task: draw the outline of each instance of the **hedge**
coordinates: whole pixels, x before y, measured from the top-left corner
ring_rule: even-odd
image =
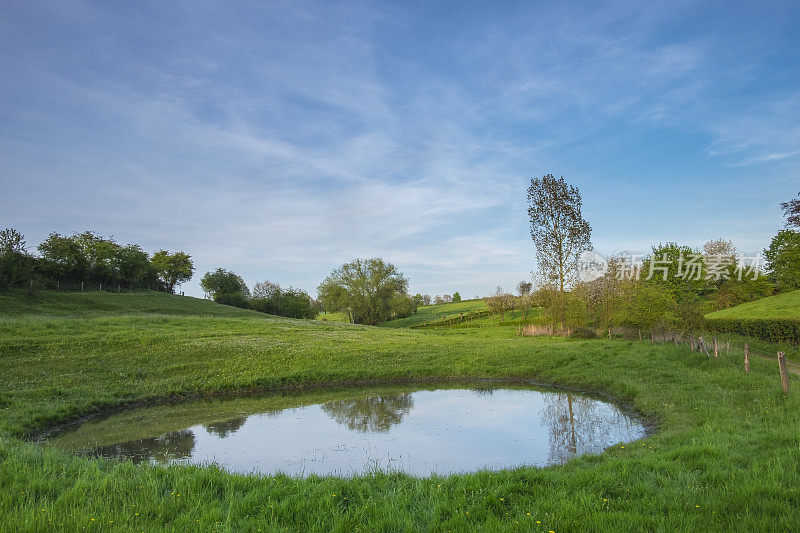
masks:
[[[719,332],[736,334],[756,337],[766,341],[774,343],[787,342],[793,344],[800,344],[800,320],[784,319],[743,319],[719,318],[717,319],[707,319],[706,322],[710,329]]]

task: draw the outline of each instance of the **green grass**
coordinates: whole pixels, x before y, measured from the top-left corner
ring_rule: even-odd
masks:
[[[427,322],[441,321],[449,318],[456,317],[471,312],[485,311],[487,308],[485,302],[481,299],[475,299],[445,304],[441,304],[419,307],[416,313],[409,317],[400,319],[392,320],[381,324],[382,327],[397,328],[407,328],[420,325]]]
[[[15,302],[3,303],[6,317],[0,321],[0,530],[78,529],[265,531],[437,531],[506,530],[559,531],[610,530],[751,531],[794,530],[800,520],[800,383],[793,375],[790,395],[781,394],[774,360],[752,359],[752,374],[745,376],[737,350],[713,360],[674,346],[622,341],[516,337],[512,327],[403,330],[279,318],[231,309],[232,316],[220,316],[212,303],[177,298],[174,305],[204,306],[208,313],[187,309],[158,313],[145,306],[134,312],[93,311],[54,313],[45,293],[39,313],[30,301],[24,314]],[[99,410],[175,398],[203,396],[222,391],[263,390],[324,383],[369,382],[462,377],[521,377],[610,394],[658,424],[658,432],[642,441],[612,448],[600,455],[576,458],[565,465],[420,479],[398,474],[377,474],[348,479],[237,476],[212,468],[177,466],[163,467],[84,459],[22,441],[25,435]]]
[[[259,316],[256,312],[218,304],[208,300],[157,292],[123,292],[119,293],[103,292],[72,292],[38,291],[31,295],[23,291],[12,293],[0,293],[0,317],[96,317],[114,315],[141,315],[156,314],[229,317],[250,316]]]
[[[742,304],[731,308],[718,311],[705,315],[709,319],[789,319],[800,320],[800,290],[785,293]]]
[[[318,320],[330,322],[341,322],[348,323],[349,321],[348,315],[344,312],[321,312],[316,318]]]

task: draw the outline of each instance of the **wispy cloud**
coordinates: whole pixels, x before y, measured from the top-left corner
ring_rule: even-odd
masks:
[[[680,155],[716,172],[707,185],[733,179],[748,184],[746,175],[726,175],[740,167],[777,165],[800,154],[798,90],[793,63],[768,64],[787,49],[786,34],[797,11],[786,5],[729,38],[730,31],[757,14],[708,19],[707,8],[692,3],[520,6],[445,17],[435,5],[397,6],[369,3],[280,2],[269,4],[136,4],[116,6],[75,2],[34,9],[21,5],[3,5],[0,93],[0,177],[5,194],[0,200],[0,225],[17,225],[35,242],[49,230],[70,231],[87,227],[150,247],[186,248],[196,256],[200,270],[227,265],[253,281],[266,277],[312,290],[333,265],[354,257],[382,255],[412,274],[412,288],[434,292],[486,293],[498,284],[510,287],[532,269],[533,250],[526,229],[524,190],[530,177],[548,172],[563,173],[581,185],[598,231],[616,229],[621,194],[627,203],[624,215],[640,221],[617,236],[596,235],[617,247],[653,236],[651,174],[683,171],[660,137],[692,136],[698,143]],[[746,234],[736,220],[707,218],[706,227],[715,234],[735,227],[739,237],[757,241],[775,221],[764,219],[757,235]],[[681,208],[687,193],[661,194],[666,209]],[[766,91],[758,81],[783,69],[786,80]],[[676,223],[671,229],[696,240],[707,236]],[[640,153],[658,153],[634,169],[625,166]],[[773,177],[781,191],[789,186],[790,169]],[[768,21],[773,33],[765,43],[752,44]]]

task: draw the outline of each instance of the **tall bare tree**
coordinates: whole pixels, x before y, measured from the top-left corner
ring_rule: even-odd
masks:
[[[564,292],[577,277],[579,256],[583,252],[592,249],[591,240],[591,226],[583,217],[581,212],[582,200],[580,192],[577,187],[567,184],[562,177],[556,179],[551,173],[541,178],[533,178],[527,192],[528,210],[531,226],[531,235],[535,245],[538,267],[542,276],[558,288],[561,303],[559,317],[562,324],[564,319]]]
[[[800,228],[800,193],[797,198],[780,204],[785,216],[787,217],[786,226]]]

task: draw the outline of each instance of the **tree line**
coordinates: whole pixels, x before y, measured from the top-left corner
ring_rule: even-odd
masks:
[[[451,295],[447,294],[441,295],[437,295],[433,297],[427,294],[423,294],[417,293],[412,297],[417,306],[416,307],[459,302],[463,300],[458,292],[455,292]]]
[[[591,227],[581,214],[582,200],[578,189],[551,175],[532,180],[528,192],[529,216],[538,265],[534,284],[523,282],[518,286],[518,296],[500,290],[485,300],[492,311],[502,316],[511,309],[543,308],[538,320],[556,329],[595,328],[610,331],[617,326],[649,331],[671,328],[684,332],[702,327],[704,315],[713,310],[726,308],[784,291],[800,289],[800,198],[780,204],[786,217],[786,228],[778,232],[764,252],[765,265],[744,265],[732,242],[721,239],[710,240],[700,250],[672,242],[657,245],[637,264],[629,254],[619,254],[606,260],[604,268],[589,280],[579,280],[579,262],[584,253],[591,251]]]
[[[318,303],[304,291],[292,288],[282,289],[279,284],[268,281],[257,282],[251,291],[242,278],[235,273],[218,267],[215,271],[206,273],[201,280],[201,286],[209,298],[218,303],[257,311],[269,314],[293,318],[315,318],[319,310]]]
[[[110,237],[104,237],[89,230],[68,236],[53,232],[36,247],[36,254],[29,250],[24,235],[12,228],[0,230],[0,286],[10,289],[16,286],[34,286],[55,289],[61,284],[88,284],[93,286],[149,288],[174,292],[177,286],[191,279],[194,269],[191,256],[181,251],[173,252],[158,250],[152,256],[136,244],[120,244]]]

